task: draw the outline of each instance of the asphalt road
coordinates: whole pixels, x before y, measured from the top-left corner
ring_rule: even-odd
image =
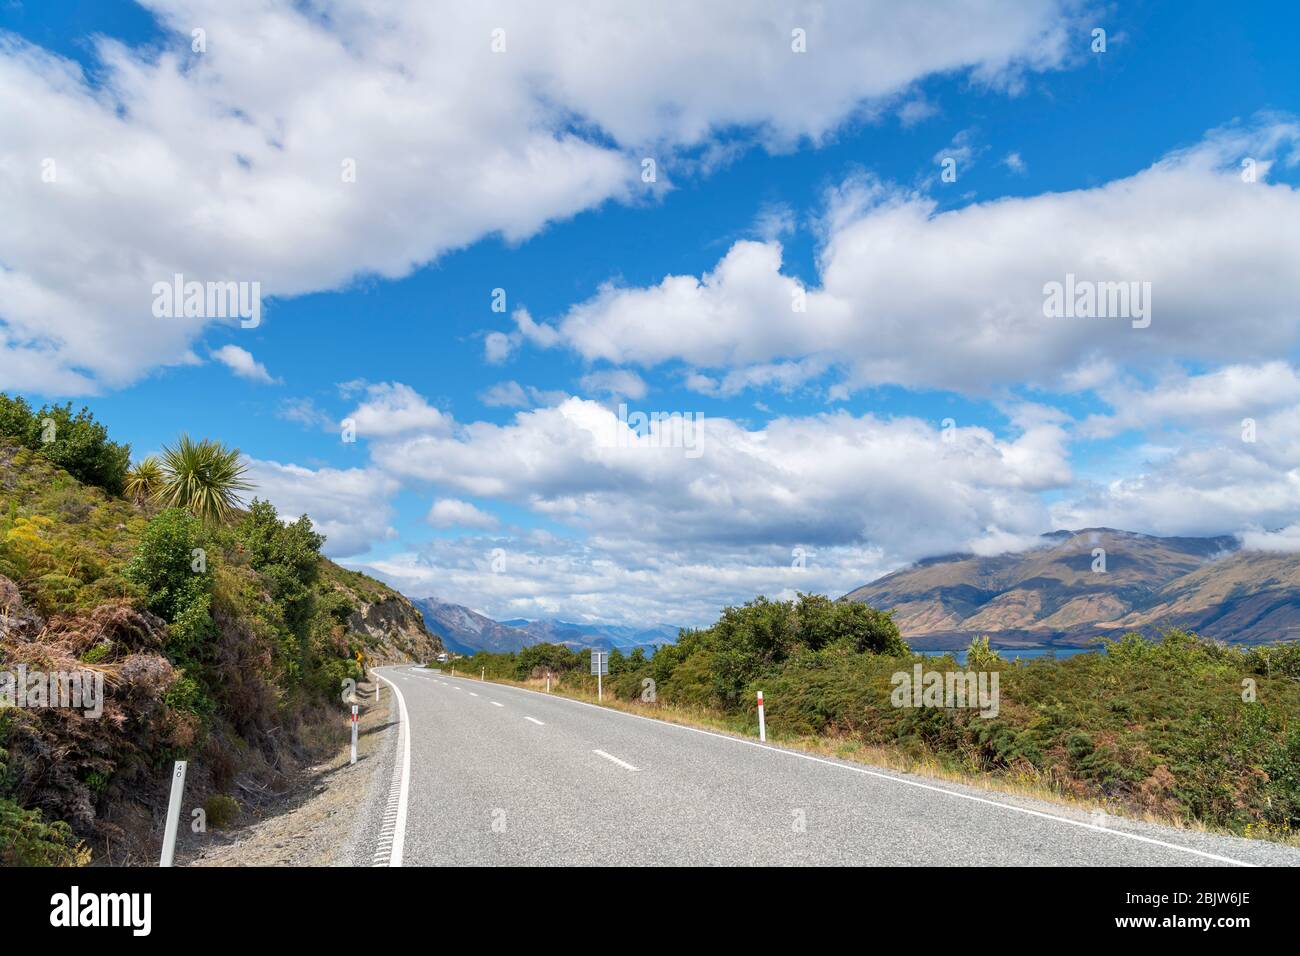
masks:
[[[876,865],[1081,866],[1300,865],[1300,850],[1262,842],[1179,830],[1109,817],[1100,825],[1073,808],[805,754],[749,740],[700,731],[536,692],[410,667],[387,667],[378,671],[401,692],[409,736],[409,767],[402,773],[404,739],[393,735],[393,793],[387,799],[387,841],[400,829],[398,865]],[[397,813],[399,780],[408,779],[401,813]]]

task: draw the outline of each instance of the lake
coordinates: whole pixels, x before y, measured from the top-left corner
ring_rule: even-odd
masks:
[[[1006,661],[1018,659],[1027,660],[1045,657],[1063,658],[1083,653],[1105,653],[1100,646],[1096,648],[993,648]],[[948,652],[962,665],[966,664],[967,651],[963,650]],[[945,652],[928,650],[919,650],[915,652],[928,657],[942,656]]]

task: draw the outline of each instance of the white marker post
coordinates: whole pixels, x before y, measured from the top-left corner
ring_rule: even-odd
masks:
[[[376,674],[374,684],[375,682],[375,689],[376,705],[380,704],[380,698],[381,684],[379,679]]]
[[[604,674],[608,673],[608,656],[606,652],[592,650],[591,655],[591,670],[598,678],[598,702],[603,702],[603,683],[602,679]]]
[[[187,761],[176,761],[174,766],[168,811],[159,867],[173,867],[174,853],[187,766]]]
[[[357,761],[358,716],[358,706],[353,704],[351,715],[351,754],[350,763],[354,765]]]
[[[551,693],[551,675],[548,670],[546,681],[546,689],[547,693]]]
[[[764,703],[763,693],[760,689],[757,693],[757,705],[760,741],[766,741]]]
[[[485,680],[485,667],[481,669],[481,681]]]

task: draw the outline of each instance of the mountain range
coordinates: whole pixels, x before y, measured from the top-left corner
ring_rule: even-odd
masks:
[[[1163,627],[1178,626],[1225,642],[1250,644],[1300,638],[1300,554],[1241,549],[1235,537],[1158,537],[1100,527],[1044,534],[1039,545],[1023,552],[990,556],[959,554],[927,559],[858,588],[843,598],[891,611],[908,643],[921,650],[960,649],[974,637],[988,635],[994,647],[1085,646],[1100,636],[1114,637],[1133,629],[1153,637]]]
[[[904,638],[918,650],[962,649],[975,637],[987,635],[994,647],[1081,647],[1134,629],[1152,637],[1165,627],[1179,627],[1230,643],[1255,644],[1300,637],[1300,554],[1242,549],[1236,537],[1163,537],[1105,528],[1050,532],[1028,550],[991,556],[956,554],[929,558],[853,590],[842,598],[893,612]],[[679,628],[665,624],[638,626],[575,623],[555,619],[498,621],[463,606],[430,597],[412,600],[430,631],[457,653],[508,652],[543,642],[563,644],[577,650],[591,647],[625,652],[675,642]]]
[[[638,627],[622,625],[582,624],[554,619],[497,621],[462,605],[442,601],[435,597],[411,600],[420,611],[429,630],[442,638],[448,649],[469,655],[480,649],[495,653],[511,652],[540,643],[562,644],[576,650],[591,648],[629,652],[638,646],[647,649],[674,642],[679,630],[676,626],[661,624]]]

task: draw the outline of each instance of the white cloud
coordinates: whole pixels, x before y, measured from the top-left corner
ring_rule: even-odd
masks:
[[[1027,165],[1021,156],[1019,152],[1013,151],[1007,154],[1001,161],[1002,165],[1006,166],[1010,171],[1016,174],[1023,174],[1027,169]]]
[[[937,152],[933,157],[933,163],[941,166],[949,160],[953,161],[958,181],[973,165],[976,157],[985,151],[987,147],[976,145],[974,141],[975,130],[971,129],[964,129],[955,134],[949,144]]]
[[[437,539],[419,549],[365,564],[366,569],[412,596],[437,595],[472,607],[498,619],[552,617],[564,619],[705,626],[715,621],[722,606],[763,594],[789,600],[798,591],[840,594],[895,568],[870,549],[820,549],[807,556],[804,568],[795,568],[790,548],[688,554],[665,552],[650,554],[639,560],[622,550],[610,550],[542,532],[519,538],[494,537]]]
[[[282,519],[291,520],[304,513],[309,515],[317,531],[326,535],[325,553],[336,558],[363,554],[377,541],[396,538],[398,534],[389,523],[392,518],[391,498],[400,490],[398,481],[376,470],[356,468],[346,469],[323,468],[316,470],[297,465],[252,459],[248,461],[248,477],[254,488],[249,494],[273,502]]]
[[[579,384],[587,392],[637,400],[644,398],[648,390],[645,381],[633,371],[622,369],[608,369],[589,373],[582,378]]]
[[[1231,419],[1193,431],[1170,449],[1154,449],[1151,460],[1135,474],[1080,489],[1051,509],[1057,527],[1105,526],[1164,535],[1212,535],[1264,531],[1292,526],[1300,509],[1300,405],[1290,405],[1260,416],[1252,440],[1247,440],[1240,423]]]
[[[1288,363],[1280,360],[1253,365],[1231,365],[1199,375],[1188,375],[1180,371],[1165,377],[1152,388],[1144,388],[1131,382],[1110,381],[1098,387],[1099,393],[1114,410],[1114,414],[1089,416],[1079,430],[1086,437],[1101,438],[1110,437],[1126,429],[1150,428],[1168,422],[1202,427],[1241,423],[1245,418],[1257,419],[1281,407],[1300,402],[1300,373]]]
[[[808,290],[805,314],[791,308],[800,282],[781,272],[782,249],[776,242],[737,241],[712,271],[701,276],[672,276],[643,289],[607,286],[563,316],[556,328],[564,342],[587,359],[649,367],[679,359],[700,369],[731,369],[818,356],[843,364],[856,387],[891,384],[984,393],[1018,382],[1057,388],[1062,381],[1086,382],[1097,368],[1164,361],[1264,361],[1296,345],[1299,326],[1300,191],[1284,184],[1243,183],[1237,161],[1244,155],[1257,157],[1265,174],[1269,158],[1293,152],[1300,129],[1287,121],[1252,128],[1218,131],[1195,148],[1169,156],[1134,176],[1091,189],[993,201],[941,213],[932,199],[859,178],[832,193],[822,228],[826,241],[819,257],[821,287]],[[1151,326],[1136,329],[1128,319],[1047,318],[1044,314],[1044,285],[1071,274],[1089,280],[1151,283]]]
[[[380,383],[366,386],[367,400],[347,415],[355,422],[357,436],[369,439],[386,437],[412,431],[431,430],[443,430],[448,427],[450,419],[439,410],[428,404],[425,399],[408,386],[400,383]]]
[[[919,95],[906,101],[898,110],[898,114],[901,125],[905,128],[909,128],[935,115],[939,112],[937,107],[925,99],[924,95]]]
[[[878,549],[889,560],[905,560],[966,547],[998,530],[1021,535],[1045,531],[1046,516],[1037,493],[1070,483],[1064,448],[1065,430],[1055,422],[1027,418],[1016,439],[1000,439],[983,428],[958,427],[945,439],[935,423],[838,413],[802,418],[781,418],[753,431],[725,418],[704,418],[696,456],[628,430],[611,411],[595,402],[572,398],[559,405],[518,413],[507,426],[478,421],[438,433],[411,435],[371,444],[373,466],[403,482],[514,502],[606,542],[627,541],[629,554],[654,549],[821,546]]]
[[[273,378],[263,364],[255,360],[251,353],[244,349],[233,345],[226,345],[211,352],[212,358],[229,368],[237,376],[261,383],[271,384],[279,383],[278,379]]]
[[[1249,531],[1241,533],[1239,537],[1243,547],[1249,549],[1276,552],[1300,552],[1300,522],[1274,531]]]
[[[761,241],[773,241],[794,233],[797,228],[797,220],[794,210],[786,203],[765,203],[754,221],[754,232]]]
[[[875,6],[730,2],[609,6],[584,2],[437,5],[337,0],[311,7],[250,0],[144,0],[164,31],[157,42],[136,49],[96,37],[94,82],[77,65],[6,34],[0,41],[0,125],[6,132],[0,225],[0,387],[79,390],[130,382],[155,365],[181,362],[209,319],[154,319],[150,307],[150,286],[177,273],[198,281],[259,281],[266,299],[340,287],[359,275],[394,277],[493,233],[518,242],[550,223],[593,207],[641,195],[640,158],[657,156],[667,183],[676,158],[703,171],[735,150],[712,141],[716,130],[743,130],[775,149],[822,138],[847,120],[882,110],[924,76],[968,69],[975,83],[1006,88],[1024,71],[1056,68],[1064,61],[1068,29],[1061,0],[966,0]],[[809,53],[790,53],[790,30],[798,24],[809,32]],[[206,52],[190,51],[194,25],[206,30]],[[492,53],[491,31],[505,29],[506,53]]]
[[[426,518],[429,524],[441,529],[462,528],[490,530],[500,525],[495,516],[481,510],[471,503],[457,499],[441,498],[434,502]]]
[[[491,407],[501,407],[524,408],[531,404],[530,400],[523,387],[516,381],[510,380],[497,383],[486,390],[479,396],[483,403]]]
[[[310,429],[321,430],[333,430],[338,427],[338,422],[319,408],[310,397],[284,399],[277,410],[278,417],[298,424]]]

